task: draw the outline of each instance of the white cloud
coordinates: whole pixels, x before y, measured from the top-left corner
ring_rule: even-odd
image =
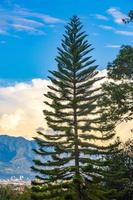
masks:
[[[47,127],[46,122],[45,122],[42,110],[44,109],[44,105],[43,104],[44,98],[43,94],[47,91],[47,87],[48,81],[46,80],[38,79],[34,79],[29,83],[18,83],[13,86],[1,87],[0,88],[0,133],[14,135],[19,136],[19,135],[23,136],[27,138],[30,138],[36,134],[36,129],[39,127],[44,127],[46,131]]]
[[[25,17],[34,17],[39,19],[44,22],[49,24],[64,23],[64,20],[63,20],[59,18],[54,17],[49,15],[47,15],[43,13],[37,12],[33,12],[27,9],[18,7],[14,9],[14,14],[18,15],[19,17],[19,15]]]
[[[38,27],[42,27],[45,25],[43,23],[33,20],[20,17],[15,17],[15,19],[13,21],[16,23],[21,24],[21,23],[26,26],[31,26]],[[28,17],[28,14],[27,15]]]
[[[64,23],[65,21],[58,18],[55,18],[48,15],[38,14],[37,12],[36,17],[37,17],[42,19],[45,23],[52,24],[60,23]]]
[[[12,33],[13,31],[17,32],[24,31],[30,34],[38,35],[42,35],[45,34],[44,28],[47,27],[49,26],[47,25],[53,25],[61,23],[64,23],[64,21],[58,18],[41,13],[37,12],[34,12],[30,10],[19,7],[16,7],[10,10],[0,8],[0,13],[1,17],[0,22],[0,34],[5,35]]]
[[[0,87],[0,134],[5,134],[18,136],[22,136],[27,138],[31,138],[36,135],[36,130],[39,129],[37,130],[49,131],[47,125],[47,124],[44,118],[42,110],[45,108],[43,102],[45,98],[43,94],[47,92],[47,86],[49,83],[49,81],[40,79],[33,79],[31,82],[27,83],[21,82],[23,83],[17,83],[13,86],[6,86]],[[131,137],[131,134],[132,122],[128,122],[130,123],[125,123],[120,125],[117,129],[117,133],[123,140],[127,139]],[[103,71],[99,71],[99,75],[97,76],[104,76],[106,77],[107,72],[108,71],[104,70]],[[103,82],[103,80],[100,81]]]
[[[115,34],[126,36],[133,36],[133,31],[131,31],[119,30],[111,26],[103,25],[99,25],[99,26],[101,29],[113,31]]]
[[[99,27],[105,30],[113,30],[115,29],[111,26],[104,25],[100,25]]]
[[[115,33],[120,35],[129,36],[133,36],[133,31],[125,31],[119,30],[115,30]]]
[[[24,114],[25,114],[23,110],[21,109],[16,110],[14,113],[8,114],[3,114],[0,119],[0,129],[7,131],[5,132],[14,131],[24,119]]]
[[[100,20],[108,21],[108,18],[105,16],[100,14],[96,14],[95,17]]]
[[[35,34],[40,35],[45,35],[45,32],[37,29],[31,26],[28,26],[20,24],[12,24],[12,27],[16,29],[15,30],[19,31],[23,31],[28,32],[28,33],[33,35],[33,34],[37,35]]]
[[[114,49],[122,47],[120,46],[122,45],[111,44],[107,44],[106,47],[109,48],[114,48]]]
[[[114,22],[118,24],[123,24],[123,23],[122,19],[127,18],[127,15],[126,15],[116,8],[112,7],[113,8],[109,8],[107,11],[107,13],[113,17],[114,18]]]

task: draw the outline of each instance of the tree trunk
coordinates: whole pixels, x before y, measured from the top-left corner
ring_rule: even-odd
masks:
[[[74,94],[73,98],[74,102],[73,104],[74,118],[74,134],[75,150],[75,165],[76,169],[75,173],[76,177],[80,178],[79,177],[80,173],[79,170],[79,151],[78,146],[79,146],[78,142],[79,144],[78,137],[78,130],[77,115],[77,104],[75,103],[76,101],[75,102],[76,98],[76,88],[75,77],[74,80]],[[75,185],[76,184],[77,200],[81,200],[82,199],[81,194],[81,189],[79,179],[76,179]]]

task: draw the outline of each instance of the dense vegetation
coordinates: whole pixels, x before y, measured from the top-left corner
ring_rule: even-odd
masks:
[[[38,149],[34,150],[38,157],[34,161],[34,165],[32,168],[37,174],[36,178],[32,183],[32,200],[43,200],[47,199],[56,200],[111,200],[115,199],[120,200],[131,200],[132,196],[132,172],[132,155],[127,154],[118,138],[114,143],[113,139],[115,135],[115,128],[117,124],[124,120],[131,120],[133,112],[132,102],[133,98],[132,75],[133,74],[132,55],[133,49],[129,46],[123,46],[120,51],[118,56],[113,62],[108,64],[107,69],[109,82],[105,82],[101,87],[95,87],[102,78],[97,76],[98,72],[91,55],[93,49],[87,40],[87,36],[82,29],[82,25],[78,17],[74,16],[71,20],[65,27],[65,33],[61,44],[61,48],[58,48],[58,56],[56,57],[57,67],[57,71],[50,71],[51,75],[49,78],[51,82],[48,93],[44,95],[46,99],[45,104],[44,116],[52,133],[37,132],[41,136],[35,138],[38,144]],[[128,149],[132,149],[132,142],[129,142]]]
[[[24,191],[21,193],[13,189],[15,188],[12,186],[0,186],[0,200],[31,200],[31,192],[29,188],[25,187]]]

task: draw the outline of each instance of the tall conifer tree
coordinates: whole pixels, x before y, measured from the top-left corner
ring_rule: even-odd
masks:
[[[39,149],[35,150],[36,154],[41,156],[43,160],[39,159],[34,160],[35,166],[31,168],[40,174],[36,177],[39,181],[33,181],[33,200],[49,199],[54,200],[75,200],[93,200],[106,199],[104,193],[101,182],[103,182],[104,176],[104,167],[106,163],[102,156],[108,152],[108,146],[101,145],[101,141],[107,141],[113,137],[114,133],[111,132],[114,127],[110,123],[106,124],[104,121],[104,116],[102,119],[100,116],[103,110],[99,109],[97,101],[101,97],[100,88],[96,86],[98,81],[103,78],[97,76],[98,72],[97,67],[94,63],[95,61],[90,54],[93,49],[87,40],[87,36],[83,30],[82,32],[82,25],[78,17],[74,16],[71,20],[65,27],[65,33],[61,44],[61,48],[58,48],[58,56],[56,57],[57,65],[57,71],[50,71],[51,75],[49,78],[52,84],[49,84],[49,90],[45,96],[48,100],[44,102],[49,108],[44,110],[44,114],[46,118],[49,128],[53,130],[53,133],[48,133],[37,132],[42,136],[35,138],[39,146]]]

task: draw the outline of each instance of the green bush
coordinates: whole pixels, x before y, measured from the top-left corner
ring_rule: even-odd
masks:
[[[23,192],[21,193],[20,194],[17,190],[16,192],[13,187],[9,186],[0,186],[0,200],[31,200],[30,191],[30,189],[26,187],[25,188]]]

